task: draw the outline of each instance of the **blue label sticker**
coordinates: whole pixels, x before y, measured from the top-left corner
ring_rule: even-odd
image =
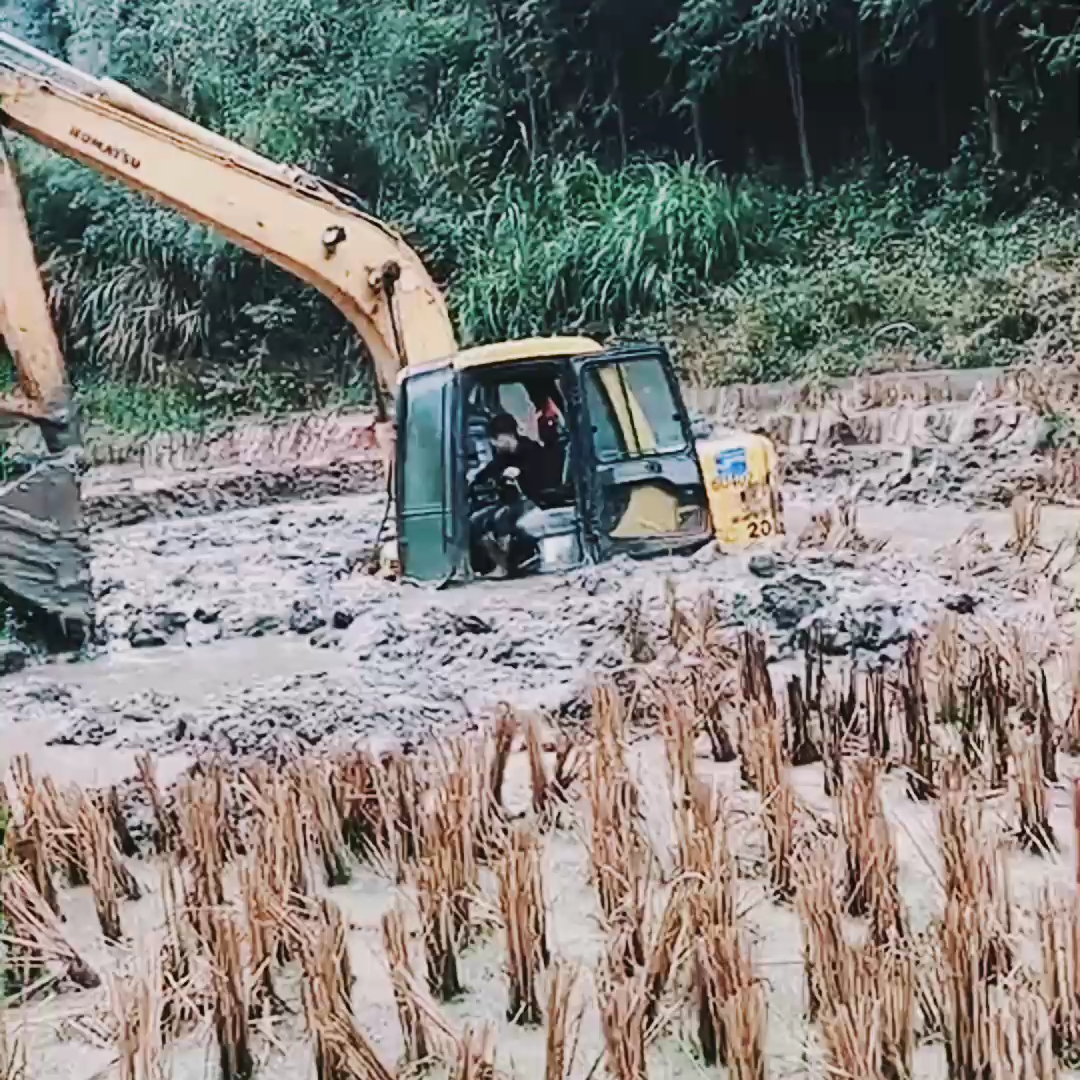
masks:
[[[715,458],[718,479],[725,483],[733,483],[747,480],[748,467],[745,447],[735,447],[718,451]]]

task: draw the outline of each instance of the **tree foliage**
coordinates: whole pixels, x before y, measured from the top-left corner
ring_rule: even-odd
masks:
[[[771,296],[765,280],[805,282],[822,249],[812,221],[872,228],[882,250],[907,239],[897,222],[951,208],[932,240],[1019,212],[1038,194],[1068,199],[1076,188],[1080,95],[1080,9],[1074,0],[364,0],[0,0],[0,22],[75,62],[124,80],[155,99],[273,158],[295,162],[355,191],[372,211],[403,228],[449,291],[461,337],[467,341],[580,327],[609,331],[683,310],[753,281]],[[138,197],[33,147],[19,147],[32,222],[69,354],[84,382],[97,378],[188,385],[222,408],[249,407],[260,394],[306,402],[330,387],[356,390],[363,381],[355,337],[328,303],[277,271]],[[855,255],[836,281],[858,282],[865,267]]]

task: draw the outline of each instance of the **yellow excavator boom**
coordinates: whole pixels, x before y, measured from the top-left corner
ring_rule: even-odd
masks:
[[[398,371],[407,365],[452,355],[458,347],[444,298],[419,257],[392,228],[352,204],[352,197],[303,170],[275,163],[178,115],[110,79],[93,77],[5,34],[0,34],[0,124],[139,190],[229,238],[242,247],[273,262],[323,292],[353,324],[374,361],[383,395],[392,393]]]
[[[355,197],[298,168],[277,164],[178,115],[110,79],[93,77],[6,34],[0,34],[0,124],[180,211],[317,288],[335,304],[355,328],[375,365],[378,419],[385,420],[399,372],[409,364],[429,362],[456,353],[457,343],[444,298],[414,250],[392,229],[357,206]],[[92,607],[86,539],[81,525],[76,454],[79,439],[64,362],[51,321],[13,169],[0,137],[0,333],[16,363],[18,389],[0,399],[0,421],[25,420],[39,425],[50,455],[30,472],[0,488],[0,597],[57,627],[63,640],[78,639],[90,624]]]

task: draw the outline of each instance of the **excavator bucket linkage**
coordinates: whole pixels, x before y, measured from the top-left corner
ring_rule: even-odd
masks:
[[[81,515],[78,475],[78,429],[71,407],[63,360],[50,318],[45,293],[37,268],[13,168],[0,141],[0,323],[0,339],[18,360],[19,387],[15,394],[0,397],[0,421],[36,423],[44,435],[45,451],[40,461],[25,474],[0,487],[0,600],[26,618],[48,643],[64,648],[84,641],[91,628],[92,610],[88,542]]]

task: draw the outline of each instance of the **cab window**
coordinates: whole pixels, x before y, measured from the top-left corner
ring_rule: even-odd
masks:
[[[679,408],[664,367],[657,360],[641,359],[594,364],[586,370],[585,393],[595,453],[599,462],[609,462],[644,456],[682,451],[687,445]]]

